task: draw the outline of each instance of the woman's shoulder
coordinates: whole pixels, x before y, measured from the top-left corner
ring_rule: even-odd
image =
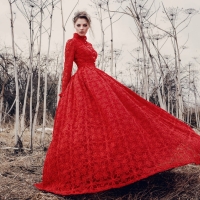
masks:
[[[74,47],[76,42],[74,39],[75,38],[70,38],[72,39],[68,39],[66,42],[66,47]]]
[[[71,38],[67,40],[66,43],[66,44],[70,43],[68,44],[74,44],[75,42],[74,38]]]

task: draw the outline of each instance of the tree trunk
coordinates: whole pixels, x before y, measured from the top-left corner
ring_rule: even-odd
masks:
[[[21,117],[21,131],[22,133],[25,129],[25,118],[26,104],[27,98],[28,90],[30,79],[30,75],[28,72],[28,77],[27,81],[26,86],[24,97],[23,106]],[[29,66],[30,68],[30,65]]]
[[[103,27],[102,15],[101,8],[100,6],[100,17],[99,21],[100,21],[101,30],[102,44],[102,49],[101,62],[100,60],[101,66],[101,68],[104,72],[105,70],[104,62],[105,48],[105,35]]]
[[[2,90],[0,96],[0,129],[2,126],[3,112],[3,101],[4,97],[3,99],[4,89],[4,85],[3,83]]]
[[[43,113],[43,119],[42,134],[41,142],[44,148],[44,139],[45,135],[46,121],[46,109],[47,105],[46,107],[47,91],[47,70],[49,62],[49,56],[50,48],[51,40],[52,24],[53,15],[54,7],[53,0],[52,3],[52,8],[50,18],[50,31],[48,41],[48,47],[46,59],[45,68],[45,79],[44,94],[44,98]]]
[[[37,94],[37,100],[35,112],[33,123],[33,128],[32,132],[34,136],[35,132],[37,121],[38,112],[39,108],[40,100],[40,90],[41,68],[41,50],[42,34],[43,18],[43,4],[42,0],[41,0],[40,5],[40,28],[39,43],[37,57],[38,55],[37,59],[38,73],[38,77]]]
[[[62,0],[60,0],[61,8],[62,25],[62,29],[63,33],[62,31],[63,37],[62,49],[61,62],[59,72],[59,77],[57,91],[57,104],[58,106],[59,97],[61,86],[61,82],[62,74],[64,59],[64,55],[65,39],[65,33],[66,29],[65,31],[64,18],[63,11]]]
[[[19,93],[18,76],[17,69],[16,58],[17,60],[16,56],[15,47],[14,28],[14,24],[13,15],[12,4],[11,0],[8,0],[10,7],[10,11],[11,17],[10,22],[11,20],[11,28],[12,44],[13,57],[14,63],[14,67],[15,79],[16,95],[15,94],[16,98],[16,102],[15,106],[16,104],[15,117],[15,145],[17,145],[19,132],[20,127],[19,126]]]
[[[177,55],[177,77],[176,75],[177,81],[177,94],[178,110],[178,118],[182,120],[183,118],[183,104],[181,90],[180,75],[180,69],[181,61],[179,49],[177,38],[176,30],[174,30],[175,34],[174,38],[175,42],[176,49]]]
[[[32,43],[31,46],[32,49],[30,57],[30,62],[31,62],[30,64],[31,66],[29,70],[30,76],[30,120],[29,118],[30,124],[30,148],[32,152],[33,150],[33,119],[32,115],[33,117],[32,110],[32,105],[33,89],[33,77],[32,66],[33,62],[32,64],[33,54],[33,47],[34,43]],[[32,23],[31,36],[31,41],[33,41],[34,31],[34,23]]]
[[[108,13],[110,21],[111,33],[111,48],[110,52],[111,56],[110,69],[112,77],[113,75],[113,30],[112,19],[109,8],[109,0],[107,0],[106,6],[107,4]]]

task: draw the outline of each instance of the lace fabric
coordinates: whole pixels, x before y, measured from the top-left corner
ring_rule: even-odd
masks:
[[[57,109],[54,124],[53,137],[44,162],[42,181],[33,185],[39,189],[62,195],[91,193],[124,186],[160,172],[176,167],[191,163],[200,164],[200,137],[187,125],[165,111],[144,99],[101,70],[95,67],[95,61],[97,56],[96,52],[86,38],[75,33],[73,38],[67,41],[65,52],[65,59],[62,82],[62,88],[61,97]],[[71,76],[73,60],[77,64],[78,68],[75,74]]]

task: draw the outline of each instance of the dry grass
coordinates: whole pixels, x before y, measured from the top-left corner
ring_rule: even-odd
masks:
[[[13,146],[13,133],[9,130],[8,132],[0,133],[0,179],[0,199],[3,200],[44,200],[140,200],[138,199],[147,200],[200,200],[200,166],[189,165],[160,173],[135,183],[118,189],[113,189],[93,194],[69,196],[65,197],[43,192],[36,189],[33,184],[40,181],[42,168],[45,155],[46,152],[39,147],[39,136],[36,134],[35,146],[35,150],[32,154],[27,151],[18,154],[14,154],[12,149],[1,149],[2,148],[8,146]],[[29,142],[28,140],[29,136],[24,134],[23,141],[24,147],[28,147]],[[47,135],[48,142],[52,137]]]

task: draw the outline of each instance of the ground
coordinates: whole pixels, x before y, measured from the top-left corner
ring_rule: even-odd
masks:
[[[60,196],[40,191],[35,188],[33,184],[41,180],[41,175],[46,149],[42,148],[39,141],[40,135],[39,131],[34,137],[34,150],[31,154],[27,148],[22,152],[14,153],[13,147],[13,143],[14,139],[12,130],[8,129],[7,131],[0,132],[0,200],[40,200],[38,199],[47,200],[141,200],[200,200],[200,166],[189,164],[189,165],[177,168],[157,174],[148,178],[118,189],[113,189],[93,194],[78,195],[72,196]],[[22,143],[24,148],[29,147],[29,137],[28,132],[24,134]],[[47,143],[47,147],[51,139],[51,134],[47,133],[45,137]]]

